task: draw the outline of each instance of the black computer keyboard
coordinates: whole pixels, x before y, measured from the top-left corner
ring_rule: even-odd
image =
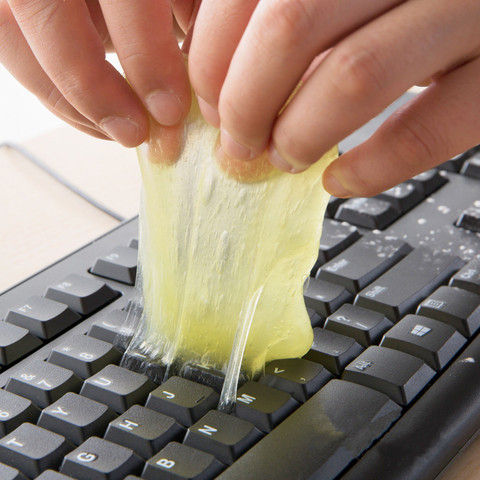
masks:
[[[134,290],[137,244],[137,219],[133,219],[0,295],[0,410],[0,479],[196,479],[246,480],[337,479],[421,480],[434,479],[480,427],[480,259],[480,148],[476,148],[373,199],[330,200],[318,258],[305,291],[305,300],[314,329],[314,344],[304,358],[280,360],[268,364],[261,378],[240,384],[235,412],[230,415],[217,410],[222,375],[192,366],[184,377],[163,378],[154,367],[138,372],[134,359],[122,360],[123,349],[118,339],[130,336],[124,323]],[[346,148],[365,137],[375,125],[375,121],[348,139],[341,147]]]

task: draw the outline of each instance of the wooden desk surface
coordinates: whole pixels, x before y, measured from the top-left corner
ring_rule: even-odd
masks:
[[[95,208],[48,176],[16,152],[6,149],[0,149],[0,272],[0,292],[66,255],[114,227],[118,222]],[[64,127],[22,144],[26,148],[62,175],[92,196],[123,216],[129,218],[137,214],[139,204],[140,180],[135,151],[123,148],[116,144],[91,138],[68,127]],[[441,480],[480,480],[480,435],[471,441],[437,479]]]

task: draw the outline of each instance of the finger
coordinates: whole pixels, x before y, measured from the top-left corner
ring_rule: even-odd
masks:
[[[45,73],[32,53],[19,28],[7,3],[1,1],[0,6],[0,61],[11,74],[25,87],[31,92],[55,114],[69,123],[88,128],[100,132],[96,125],[78,112],[63,96]]]
[[[147,115],[141,102],[123,77],[105,58],[105,50],[85,3],[79,0],[64,1],[60,0],[9,0],[9,4],[24,35],[40,65],[65,98],[83,115],[98,125],[111,137],[128,147],[136,146],[146,138],[148,127]]]
[[[480,100],[480,58],[477,58],[439,79],[415,98],[409,105],[393,114],[377,131],[369,140],[341,156],[326,169],[323,182],[326,189],[333,195],[341,197],[350,196],[369,196],[377,194],[419,173],[435,166],[472,147],[480,142],[480,112],[478,108]]]
[[[94,24],[102,42],[107,52],[113,52],[113,46],[107,26],[100,6],[98,0],[87,0],[86,3],[92,20]]]
[[[480,23],[480,10],[469,0],[460,0],[453,5],[449,0],[438,0],[433,9],[430,0],[411,0],[388,12],[352,34],[335,47],[310,77],[276,122],[269,151],[272,163],[285,170],[301,171],[313,163],[328,149],[381,111],[411,86],[439,71],[447,71],[449,66],[476,53],[480,45],[478,30]]]
[[[163,125],[168,126],[179,124],[188,112],[190,104],[190,89],[184,60],[173,31],[173,21],[170,0],[101,0],[100,4],[116,51],[123,68],[130,83],[156,121]]]
[[[298,1],[294,0],[266,0],[259,3],[233,57],[221,94],[219,109],[222,126],[222,145],[230,155],[247,159],[257,156],[264,150],[270,137],[272,127],[279,112],[316,56],[336,43],[339,39],[396,4],[402,0],[365,0],[361,2],[350,0],[339,2],[311,0]]]
[[[188,32],[193,23],[196,12],[200,6],[201,0],[172,0],[172,8],[175,17],[180,27],[184,33]]]
[[[251,15],[259,0],[203,0],[199,10],[195,25],[194,32],[189,52],[189,72],[193,88],[197,95],[202,113],[207,120],[215,126],[219,127],[219,119],[217,109],[220,91],[228,70],[231,59]]]

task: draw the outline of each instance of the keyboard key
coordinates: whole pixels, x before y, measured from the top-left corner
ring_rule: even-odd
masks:
[[[138,250],[138,238],[131,238],[128,244],[128,247],[133,248]]]
[[[29,423],[24,423],[8,435],[0,439],[0,461],[19,470],[29,478],[34,478],[48,468],[55,468],[60,465],[63,458],[72,448],[64,437]]]
[[[44,409],[38,421],[38,425],[46,429],[62,435],[74,445],[79,445],[93,435],[103,435],[110,421],[111,421],[117,416],[110,408],[105,405],[74,393],[68,393],[48,407]]]
[[[34,361],[16,371],[9,379],[6,385],[5,389],[11,392],[32,400],[36,405],[42,408],[46,407],[60,398],[67,392],[78,392],[81,387],[81,380],[71,371],[64,368],[41,361]]]
[[[460,173],[480,180],[480,153],[467,159],[463,165]]]
[[[468,291],[453,287],[441,286],[425,300],[419,306],[417,310],[418,314],[439,320],[451,325],[459,331],[463,336],[470,337],[477,331],[480,326],[480,296]]]
[[[130,285],[134,285],[135,283],[137,268],[137,259],[138,253],[137,249],[123,246],[118,246],[112,250],[112,252],[104,256],[98,258],[91,270],[91,273]]]
[[[354,225],[372,230],[377,229],[381,230],[400,217],[400,212],[395,209],[389,202],[375,198],[350,198],[340,205],[335,215],[335,219],[341,221],[345,221]]]
[[[122,413],[135,404],[144,402],[151,390],[155,389],[155,384],[149,380],[146,376],[115,365],[108,365],[99,372],[85,381],[81,390],[80,394],[99,402],[107,405],[118,413]]]
[[[120,335],[125,338],[127,344],[129,340],[133,335],[133,332],[126,324],[128,312],[124,310],[112,310],[92,323],[87,335],[113,344],[116,344],[117,337]]]
[[[219,476],[217,480],[276,479],[335,478],[354,460],[379,437],[383,434],[398,417],[401,411],[400,407],[385,395],[363,386],[338,380],[332,380],[323,388],[248,451],[223,473]]]
[[[317,327],[323,327],[324,323],[325,323],[325,319],[317,313],[314,309],[308,307],[306,308],[311,324],[312,328]]]
[[[421,190],[417,189],[411,182],[403,182],[387,190],[375,197],[388,202],[398,211],[403,214],[414,207],[424,199]]]
[[[293,358],[291,359],[277,360],[273,361],[266,365],[264,375],[259,380],[259,382],[288,393],[297,401],[303,403],[315,393],[330,380],[333,376],[323,365],[301,358]]]
[[[303,292],[306,307],[312,309],[317,312],[320,316],[327,317],[337,309],[344,303],[351,301],[353,299],[353,295],[340,285],[327,282],[321,279],[311,278],[307,278],[307,285]]]
[[[468,159],[473,152],[467,151],[455,156],[449,160],[448,160],[437,167],[441,170],[445,170],[450,172],[459,173],[466,159]]]
[[[326,281],[338,284],[343,286],[353,293],[357,293],[399,261],[412,251],[412,248],[404,241],[379,235],[369,234],[356,242],[332,260],[323,265],[317,273],[316,277]]]
[[[333,258],[361,237],[357,227],[326,218],[323,223],[318,258],[312,271],[312,276],[314,276],[320,266]]]
[[[367,349],[345,368],[342,379],[360,384],[379,391],[387,395],[398,404],[403,406],[407,405],[413,400],[435,375],[435,371],[428,366],[420,359],[406,353],[378,346],[372,346]]]
[[[182,377],[212,388],[218,393],[220,394],[223,387],[225,376],[223,372],[212,367],[190,364],[182,366]],[[245,381],[240,374],[239,383],[244,383]]]
[[[358,294],[354,303],[359,306],[383,313],[391,320],[395,322],[408,313],[413,313],[420,302],[440,285],[448,280],[464,263],[459,257],[441,252],[434,252],[427,247],[421,246],[412,252]]]
[[[45,294],[45,297],[67,305],[74,311],[83,315],[87,315],[104,306],[113,300],[118,297],[118,293],[102,282],[92,277],[86,277],[75,274],[70,274],[57,284],[48,288]]]
[[[455,274],[451,279],[449,283],[450,286],[459,288],[470,291],[476,294],[480,294],[480,259],[473,259],[466,265]]]
[[[105,439],[132,449],[136,454],[145,459],[150,458],[169,442],[175,440],[182,441],[186,430],[178,424],[175,419],[149,409],[138,405],[134,405],[119,417],[110,423],[104,437]]]
[[[345,199],[332,196],[330,196],[328,201],[326,210],[325,215],[326,217],[331,219],[334,218],[335,214],[338,209],[338,208],[345,200]]]
[[[211,410],[196,423],[188,428],[184,442],[185,444],[212,454],[221,462],[228,465],[232,463],[262,437],[262,433],[251,423],[242,419],[226,414],[217,410]]]
[[[254,424],[260,430],[265,433],[269,432],[294,410],[300,405],[288,393],[257,382],[249,381],[238,390],[235,408],[235,415]]]
[[[53,470],[46,470],[46,471],[36,478],[35,480],[74,480],[72,477],[62,474]]]
[[[175,376],[170,378],[162,385],[151,392],[145,405],[146,407],[172,417],[176,419],[180,424],[188,427],[197,421],[207,412],[212,409],[217,407],[219,399],[219,395],[210,387],[196,383],[190,380]]]
[[[457,226],[476,233],[480,232],[480,206],[475,201],[475,203],[463,211],[460,215],[455,224]]]
[[[4,436],[16,429],[20,425],[25,422],[35,423],[41,411],[29,400],[17,395],[2,389],[0,389],[0,437]]]
[[[417,315],[409,315],[406,316],[385,334],[380,345],[384,347],[400,350],[420,358],[428,365],[432,368],[438,371],[444,368],[450,361],[466,343],[466,339],[451,326],[433,319]]]
[[[76,313],[69,309],[67,305],[45,298],[37,296],[32,296],[25,302],[8,312],[6,316],[5,321],[27,329],[36,336],[43,339],[49,339],[64,331],[77,322],[81,317]]]
[[[371,345],[379,343],[383,334],[394,324],[381,313],[372,311],[355,305],[348,304],[344,304],[334,313],[327,318],[324,329],[354,338],[357,343],[366,348]]]
[[[26,478],[19,470],[4,464],[0,463],[0,478],[3,480],[26,480]]]
[[[204,480],[208,480],[212,479],[225,468],[214,456],[210,454],[180,443],[175,442],[171,442],[150,459],[148,459],[141,477],[147,480],[156,480],[160,479],[169,480],[188,480],[193,479]]]
[[[304,358],[324,365],[327,369],[335,375],[341,375],[345,366],[361,353],[364,349],[352,338],[328,330],[317,328],[313,328],[314,338],[313,343],[311,348]]]
[[[59,471],[80,480],[109,480],[122,479],[130,473],[135,474],[140,473],[143,466],[142,460],[131,450],[96,437],[91,437],[73,451],[66,455]]]
[[[111,363],[115,364],[120,362],[121,358],[121,353],[109,343],[90,337],[78,334],[72,336],[67,340],[53,348],[48,358],[48,362],[71,370],[81,378],[85,379],[100,371],[104,367]]]
[[[436,169],[430,169],[415,176],[409,180],[409,183],[413,184],[421,193],[423,197],[427,197],[432,193],[448,182],[448,179],[444,176]]]
[[[43,344],[38,338],[33,336],[28,330],[5,322],[0,322],[0,366],[7,366],[31,352]]]

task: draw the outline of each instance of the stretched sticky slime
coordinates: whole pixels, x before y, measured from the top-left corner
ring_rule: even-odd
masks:
[[[143,180],[143,194],[140,218],[138,294],[143,308],[137,309],[138,325],[129,349],[141,354],[149,361],[167,366],[167,374],[179,374],[186,365],[196,365],[223,371],[226,375],[223,399],[234,394],[239,373],[249,378],[261,371],[265,363],[274,359],[303,356],[311,346],[313,335],[303,298],[303,285],[317,257],[323,217],[328,197],[321,184],[322,171],[337,155],[337,149],[332,150],[305,172],[293,175],[274,169],[265,156],[249,162],[235,161],[218,152],[218,130],[206,123],[194,101],[184,129],[172,130],[153,125],[149,142],[139,149],[139,159]],[[181,148],[172,156],[172,147],[180,140]]]

